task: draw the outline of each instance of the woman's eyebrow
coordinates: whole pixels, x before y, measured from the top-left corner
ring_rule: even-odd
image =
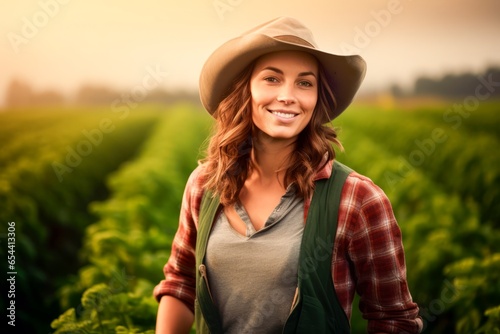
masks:
[[[316,74],[311,71],[307,71],[309,72],[302,72],[297,75],[300,76],[308,76],[310,75],[315,77],[316,79]]]
[[[284,72],[278,68],[270,66],[263,68],[262,71],[267,70],[269,70],[275,72],[279,74],[284,74]]]
[[[279,74],[283,75],[284,73],[283,71],[278,68],[270,66],[263,68],[262,71],[266,70],[270,70]],[[300,72],[298,75],[299,77],[312,75],[312,76],[316,77],[316,75],[315,73],[311,71],[306,71],[308,72]]]

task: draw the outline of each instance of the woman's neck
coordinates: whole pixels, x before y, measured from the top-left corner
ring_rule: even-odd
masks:
[[[296,146],[295,140],[291,141],[270,139],[271,140],[254,139],[252,152],[251,156],[253,168],[251,177],[260,179],[263,183],[268,182],[279,181],[282,185],[283,183],[285,172],[282,168],[286,163]]]

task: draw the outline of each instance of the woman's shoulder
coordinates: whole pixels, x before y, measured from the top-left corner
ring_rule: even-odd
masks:
[[[382,188],[373,182],[371,178],[354,171],[347,178],[342,191],[341,208],[346,215],[345,221],[346,227],[354,234],[358,233],[363,234],[370,230],[387,228],[391,228],[396,221],[394,217],[392,206],[388,197]]]
[[[189,176],[187,181],[185,190],[188,195],[192,197],[200,197],[203,193],[203,189],[206,177],[205,169],[207,169],[203,163],[199,163],[191,172]]]
[[[360,196],[372,195],[385,196],[384,191],[376,184],[373,181],[370,177],[360,173],[348,165],[336,160],[330,160],[323,165],[323,167],[316,173],[316,179],[328,178],[332,177],[336,168],[340,168],[347,172],[348,174],[343,187],[343,197],[346,197],[346,195],[355,196],[359,199]]]
[[[348,176],[344,185],[343,193],[345,197],[357,200],[361,204],[364,202],[376,200],[381,200],[386,201],[387,196],[382,188],[378,185],[369,177],[358,172],[354,170]]]
[[[204,176],[206,168],[206,164],[202,162],[198,162],[198,164],[191,172],[189,179],[193,179],[195,180],[202,179]]]
[[[204,187],[205,169],[204,165],[199,163],[191,172],[189,176],[185,186],[183,198],[182,211],[185,217],[191,217],[193,223],[197,226],[198,217],[201,203],[204,193]],[[191,220],[186,219],[187,222]]]

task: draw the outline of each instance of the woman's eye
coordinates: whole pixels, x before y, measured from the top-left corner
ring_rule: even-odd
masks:
[[[308,81],[303,81],[299,82],[299,85],[302,86],[307,87],[311,87],[313,86],[312,83],[311,83]]]
[[[264,78],[264,80],[270,82],[274,83],[278,82],[277,78],[273,77],[268,77]]]

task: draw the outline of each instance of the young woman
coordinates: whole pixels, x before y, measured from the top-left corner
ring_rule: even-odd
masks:
[[[185,189],[178,231],[173,242],[171,256],[164,268],[165,278],[153,291],[159,303],[156,333],[188,333],[196,317],[197,333],[348,333],[352,302],[355,291],[360,295],[360,306],[371,333],[418,333],[423,329],[417,306],[412,300],[406,281],[406,271],[400,231],[386,195],[367,178],[336,162],[333,144],[342,147],[330,122],[349,106],[364,77],[365,63],[360,56],[339,56],[318,50],[308,29],[292,18],[279,18],[263,24],[222,45],[207,60],[200,77],[200,94],[203,105],[215,118],[217,127],[208,147],[207,156],[191,175]]]

